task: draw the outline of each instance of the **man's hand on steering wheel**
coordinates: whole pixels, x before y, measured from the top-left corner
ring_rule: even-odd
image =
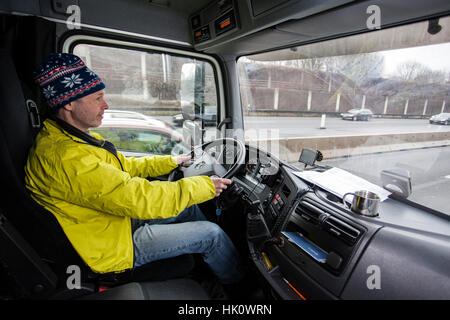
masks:
[[[227,179],[213,176],[211,179],[214,184],[215,188],[215,197],[219,197],[223,190],[227,189],[227,185],[231,184],[233,182],[229,179]],[[176,160],[178,165],[185,167],[189,166],[192,162],[191,160],[192,158],[190,154],[182,154],[178,156],[177,155]]]
[[[191,154],[181,154],[176,157],[176,162],[180,165],[169,174],[168,181],[175,181],[182,178],[197,176],[201,175],[210,177],[215,187],[215,197],[219,197],[228,186],[232,187],[232,182],[231,178],[244,166],[245,162],[246,148],[242,142],[232,138],[220,138],[213,141],[206,143],[192,151]]]
[[[224,178],[215,177],[211,177],[212,182],[214,183],[215,189],[215,197],[219,197],[223,190],[227,189],[227,185],[231,184],[232,182],[232,180]]]
[[[185,167],[189,166],[192,162],[192,156],[189,154],[181,154],[176,157],[176,161],[178,165]]]

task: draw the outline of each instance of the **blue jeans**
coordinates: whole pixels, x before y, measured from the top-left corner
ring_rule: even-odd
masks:
[[[180,255],[197,253],[201,254],[204,260],[223,283],[232,283],[241,280],[242,274],[240,263],[240,259],[236,249],[228,236],[217,224],[207,221],[205,217],[196,204],[182,211],[177,217],[165,219],[141,220],[133,220],[133,223],[138,224],[136,229],[133,234],[134,252],[134,266],[137,267],[153,261],[169,258]]]

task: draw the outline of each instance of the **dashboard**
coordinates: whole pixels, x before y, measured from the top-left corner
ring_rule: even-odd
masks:
[[[450,299],[450,222],[448,218],[434,214],[405,201],[389,198],[382,202],[378,217],[363,216],[355,213],[342,204],[341,198],[301,178],[295,174],[299,169],[280,161],[268,154],[247,145],[248,154],[255,156],[248,157],[243,172],[232,178],[240,190],[240,198],[246,205],[246,240],[255,266],[279,298],[292,300],[317,299]]]

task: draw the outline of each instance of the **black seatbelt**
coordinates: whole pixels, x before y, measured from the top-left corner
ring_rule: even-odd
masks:
[[[121,167],[122,171],[124,171],[122,164],[117,154],[117,150],[114,145],[110,142],[106,140],[101,140],[97,139],[89,134],[80,130],[61,119],[53,115],[49,117],[55,121],[58,125],[70,134],[81,139],[87,143],[91,145],[99,147],[104,149],[108,151],[114,155],[118,160]]]

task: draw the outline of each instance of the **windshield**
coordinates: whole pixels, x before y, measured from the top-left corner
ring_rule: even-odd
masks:
[[[302,171],[304,164],[297,162],[301,151],[304,147],[322,151],[323,161],[319,164],[342,168],[377,185],[382,185],[381,171],[401,168],[409,171],[412,184],[412,193],[407,199],[449,215],[448,196],[450,192],[450,127],[448,121],[436,122],[431,116],[450,111],[450,17],[439,19],[442,31],[436,34],[427,33],[428,22],[417,23],[328,41],[243,57],[238,60],[240,88],[247,142],[274,153],[281,159],[296,166]]]

